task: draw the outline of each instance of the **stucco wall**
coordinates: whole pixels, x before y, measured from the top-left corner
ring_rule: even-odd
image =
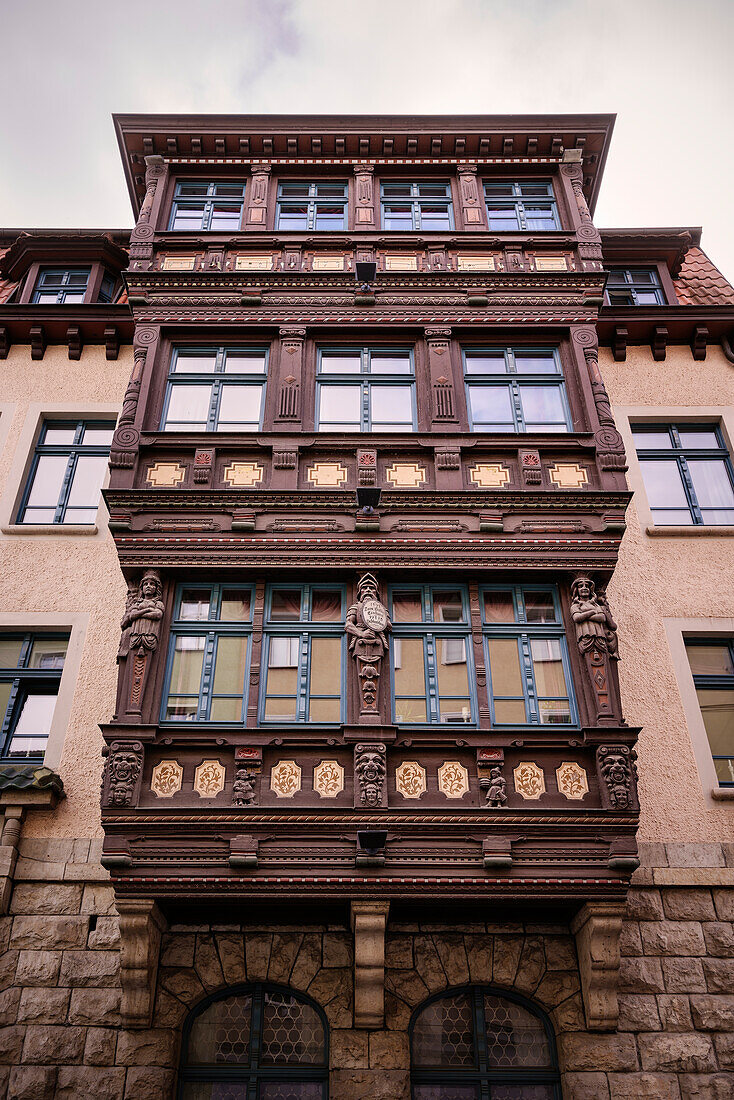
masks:
[[[106,361],[104,346],[86,346],[79,361],[70,361],[66,347],[48,347],[42,361],[32,362],[28,346],[14,346],[3,363],[0,413],[0,628],[28,626],[40,630],[46,621],[55,629],[68,624],[73,636],[53,725],[66,730],[55,751],[68,798],[53,812],[30,812],[24,827],[24,837],[100,837],[99,802],[102,738],[97,724],[112,717],[116,677],[115,657],[125,593],[104,505],[99,509],[97,534],[39,533],[12,529],[13,509],[25,478],[39,419],[44,414],[80,416],[92,414],[115,420],[132,366],[132,348],[122,347],[117,361]]]
[[[599,361],[618,424],[627,444],[630,485],[636,492],[627,514],[628,529],[622,543],[620,561],[608,593],[619,625],[621,690],[626,721],[644,727],[639,742],[640,797],[642,813],[640,840],[708,840],[734,837],[734,803],[713,801],[711,775],[706,766],[705,736],[700,716],[691,715],[692,681],[682,655],[681,628],[669,620],[696,620],[701,631],[728,628],[727,619],[734,620],[734,534],[647,534],[650,520],[629,427],[630,418],[639,418],[641,406],[649,408],[651,420],[701,415],[710,421],[721,417],[731,445],[731,427],[725,427],[734,412],[734,370],[718,347],[709,347],[705,362],[694,361],[688,347],[669,348],[665,362],[655,362],[648,347],[628,347],[626,362],[614,362],[610,350],[601,348]]]

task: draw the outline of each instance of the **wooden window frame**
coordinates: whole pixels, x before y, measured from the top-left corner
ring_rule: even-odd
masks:
[[[661,528],[673,526],[720,527],[731,526],[731,522],[719,524],[704,520],[688,465],[688,459],[705,459],[721,461],[734,490],[734,467],[719,423],[702,421],[654,422],[634,421],[630,426],[638,463],[645,461],[675,460],[689,509],[690,523],[679,521],[674,524],[661,524],[657,522],[655,512],[676,510],[651,507],[647,485],[645,488],[653,524]],[[696,450],[681,446],[679,432],[696,429],[713,431],[719,443],[718,448]],[[657,448],[644,449],[639,448],[637,431],[653,430],[659,433],[667,430],[673,446],[667,449]],[[640,473],[644,485],[644,473],[640,465]]]
[[[527,429],[520,386],[541,385],[554,385],[559,389],[565,418],[565,426],[550,427],[539,433],[544,435],[556,433],[565,434],[573,433],[574,429],[566,379],[559,350],[557,346],[484,346],[462,345],[461,350],[466,405],[469,430],[493,435],[510,434],[538,434],[538,428]],[[509,389],[513,426],[497,430],[475,424],[472,410],[470,390],[472,386],[490,388],[503,386]],[[467,369],[467,356],[500,352],[504,353],[506,369],[504,373],[469,373]],[[532,373],[524,374],[517,369],[516,358],[518,354],[531,354],[535,352],[546,354],[551,351],[556,370],[545,373]]]
[[[109,456],[110,445],[92,444],[84,444],[83,437],[85,430],[114,429],[114,420],[82,419],[74,421],[67,419],[56,420],[43,418],[38,439],[17,512],[15,523],[27,527],[40,527],[49,525],[47,520],[34,523],[24,518],[33,487],[40,458],[44,455],[68,455],[67,467],[51,525],[64,525],[70,494],[72,489],[79,456]],[[69,444],[45,444],[44,439],[49,428],[54,429],[73,428],[75,432],[74,442]],[[94,526],[96,522],[96,518],[88,522],[76,523],[80,526]],[[98,511],[99,499],[96,507]]]
[[[1,742],[0,759],[17,763],[24,761],[34,762],[43,761],[51,732],[51,727],[39,753],[11,755],[9,751],[22,710],[22,702],[35,686],[38,693],[52,695],[57,701],[68,651],[70,635],[68,631],[19,631],[11,629],[1,629],[0,640],[12,638],[21,639],[21,648],[15,670],[10,666],[0,668],[0,682],[12,684],[4,713],[0,714],[0,730]],[[60,669],[28,669],[27,664],[34,642],[41,640],[62,640],[66,642],[64,661]]]

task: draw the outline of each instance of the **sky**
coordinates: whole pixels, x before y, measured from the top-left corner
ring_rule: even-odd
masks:
[[[111,113],[471,113],[476,114],[609,112],[618,115],[595,219],[599,227],[703,226],[702,246],[730,280],[734,280],[734,224],[729,196],[734,167],[731,115],[734,102],[734,4],[729,0],[437,0],[63,0],[0,0],[3,106],[0,116],[0,224],[6,227],[129,227],[133,218],[111,120]]]

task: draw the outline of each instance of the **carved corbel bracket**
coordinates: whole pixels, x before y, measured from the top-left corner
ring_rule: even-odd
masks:
[[[351,905],[351,923],[354,936],[354,1028],[379,1029],[384,1027],[384,981],[385,959],[385,933],[390,902],[375,902],[353,901]]]
[[[617,991],[620,963],[620,936],[626,903],[621,902],[590,902],[584,905],[571,922],[571,930],[575,937],[586,1020],[589,1030],[606,1031],[614,1030],[617,1025],[619,1012]]]
[[[121,1013],[123,1026],[137,1028],[150,1026],[155,996],[161,936],[166,927],[166,922],[156,902],[151,899],[116,898],[116,904],[120,917],[121,945],[120,949],[122,994]]]

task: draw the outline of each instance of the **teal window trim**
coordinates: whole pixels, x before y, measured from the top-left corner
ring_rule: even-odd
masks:
[[[569,702],[569,721],[562,723],[547,723],[568,728],[577,727],[579,723],[566,636],[557,587],[549,585],[496,584],[481,586],[479,590],[491,723],[495,727],[536,726],[543,725],[541,719],[540,702]],[[494,638],[515,639],[517,643],[526,717],[525,723],[505,723],[496,721],[495,701],[518,701],[521,696],[497,695],[495,698],[488,641]],[[567,692],[566,696],[540,696],[533,667],[531,644],[532,640],[557,640],[560,646],[561,660]],[[484,594],[491,592],[511,592],[515,618],[515,623],[487,623],[485,616]],[[528,623],[525,597],[532,592],[552,594],[555,621],[551,623]]]
[[[691,473],[689,462],[710,460],[721,463],[721,467],[734,495],[734,468],[719,425],[715,423],[693,421],[677,423],[632,423],[631,427],[638,459],[642,463],[653,461],[675,461],[685,496],[686,508],[654,507],[650,504],[651,515],[656,526],[676,525],[723,526],[731,524],[734,519],[733,515],[725,515],[718,523],[709,516],[704,517],[704,511],[732,512],[732,508],[722,503],[720,508],[709,505],[702,508]],[[699,449],[683,443],[680,435],[695,432],[710,432],[715,436],[716,446]],[[644,445],[646,433],[660,435],[667,434],[670,446],[666,447]],[[661,521],[660,512],[666,513],[681,512],[673,520]],[[641,465],[641,473],[645,482],[645,470]],[[650,493],[649,482],[645,490]]]
[[[347,643],[344,627],[346,608],[346,585],[314,582],[302,585],[280,584],[269,585],[266,594],[263,628],[262,687],[259,703],[259,725],[299,726],[305,724],[335,727],[346,721],[346,663]],[[311,694],[311,666],[313,643],[318,638],[338,639],[340,644],[340,668],[339,721],[330,723],[311,719],[311,699],[325,700],[337,698],[334,694]],[[295,696],[282,693],[269,693],[268,686],[271,647],[276,639],[298,638],[296,664],[282,667],[296,667],[296,718],[265,717],[268,700],[292,700]],[[311,620],[314,591],[334,593],[340,597],[340,617],[331,622],[315,622]],[[273,594],[277,592],[300,593],[300,615],[298,620],[274,620],[272,616]]]
[[[160,721],[167,726],[193,723],[232,727],[245,724],[252,645],[254,586],[227,582],[209,584],[181,583],[176,588],[173,620],[171,624]],[[242,637],[247,638],[247,648],[241,693],[214,693],[214,679],[219,638]],[[190,637],[203,639],[203,660],[198,693],[172,692],[172,677],[177,638]],[[249,621],[222,621],[220,617],[224,590],[245,593],[249,596]],[[185,619],[181,617],[181,608],[184,592],[194,589],[210,594],[208,615],[207,619]],[[232,721],[220,721],[210,717],[213,699],[237,699],[241,697],[242,703],[239,719]],[[169,700],[172,697],[196,700],[196,713],[188,717],[167,715]]]
[[[487,210],[488,226],[492,232],[546,232],[561,229],[552,182],[548,180],[529,179],[510,181],[484,180],[484,193]],[[531,224],[533,220],[528,211],[530,207],[545,210],[551,218],[538,219],[544,221],[552,220],[552,226],[535,226]],[[508,213],[516,222],[515,226],[509,225],[510,219],[498,219],[501,223],[493,226],[491,212],[494,208]],[[540,194],[529,194],[530,189],[537,190],[543,186],[546,190]]]
[[[666,305],[666,299],[657,268],[652,266],[637,266],[629,268],[610,266],[604,296],[605,304],[613,306],[633,306]],[[642,294],[655,296],[654,303],[641,300]]]
[[[353,431],[363,433],[386,431],[417,431],[417,419],[414,348],[404,346],[377,346],[356,348],[352,346],[322,346],[317,351],[316,400],[316,431]],[[321,392],[330,385],[344,386],[349,385],[360,388],[360,426],[327,428],[322,427],[321,406]],[[375,389],[382,386],[402,386],[410,390],[411,410],[411,422],[392,427],[374,423],[372,394]],[[322,367],[324,353],[353,355],[357,351],[360,357],[360,372],[324,373]],[[407,355],[409,362],[409,370],[404,372],[386,373],[373,373],[372,361],[379,359],[380,355],[391,355]]]
[[[226,232],[239,229],[244,202],[245,184],[227,180],[209,181],[190,179],[177,181],[168,228],[173,231],[178,228],[182,231],[211,231],[211,224],[214,219],[215,207],[238,214],[238,226],[229,228],[216,228],[212,231]],[[176,222],[179,212],[193,211],[201,208],[200,224],[196,226],[177,227]],[[187,193],[187,189],[198,188],[200,194]],[[232,193],[236,187],[239,191],[239,195]],[[219,193],[220,188],[228,189],[223,191]]]
[[[161,430],[181,432],[236,432],[261,430],[264,414],[269,363],[269,347],[265,346],[176,346],[172,350],[161,422]],[[203,427],[199,421],[188,422],[168,419],[174,387],[211,386],[206,422]],[[250,421],[224,421],[221,416],[222,390],[223,385],[259,389],[259,410],[257,418]],[[188,373],[176,372],[178,361],[185,359],[189,355],[211,356],[215,358],[214,370]],[[261,371],[235,373],[226,371],[228,355],[257,359],[262,358],[263,366]]]
[[[289,214],[293,217],[299,212],[295,208],[305,208],[304,224],[295,231],[342,231],[347,229],[348,182],[342,180],[326,181],[305,181],[289,180],[279,182],[278,187],[276,210],[276,231],[281,229],[281,218]],[[337,225],[337,219],[329,219],[328,225],[323,226],[319,224],[321,213],[331,208],[341,207],[342,217],[341,225]],[[341,187],[341,194],[323,194],[322,189],[334,191]]]
[[[90,431],[109,432],[110,443],[114,427],[114,421],[104,420],[44,420],[34,452],[34,456],[17,515],[16,523],[26,525],[64,525],[68,523],[90,526],[94,525],[94,520],[75,515],[76,512],[96,512],[99,506],[100,494],[95,504],[70,504],[80,458],[91,457],[103,458],[109,456],[110,444],[85,442],[85,432]],[[29,502],[39,470],[40,460],[45,456],[67,457],[67,464],[55,504],[49,502],[48,506],[32,505]],[[66,430],[74,432],[73,443],[46,443],[49,431]],[[38,511],[50,512],[53,507],[53,519],[34,519],[31,513]]]
[[[16,665],[0,667],[0,697],[5,694],[3,685],[8,685],[9,689],[4,707],[0,711],[0,740],[1,748],[0,759],[13,761],[26,760],[43,760],[48,734],[38,735],[39,752],[11,753],[11,746],[26,698],[30,693],[57,697],[63,672],[69,637],[67,632],[37,632],[5,631],[0,634],[0,641],[17,640],[20,644],[19,653]],[[33,669],[28,667],[34,644],[40,641],[64,641],[64,655],[60,663],[50,667]],[[34,734],[24,734],[30,739]]]
[[[91,267],[73,268],[58,268],[44,267],[39,272],[32,299],[32,304],[39,304],[41,297],[56,294],[56,302],[47,304],[65,304],[70,296],[81,297],[83,303],[88,289]]]
[[[425,693],[412,695],[399,694],[398,698],[425,701],[427,721],[415,723],[398,722],[395,669],[395,645],[390,644],[390,675],[392,710],[392,720],[402,727],[446,725],[476,725],[478,712],[468,591],[464,585],[436,584],[421,585],[393,583],[388,591],[389,611],[392,623],[392,641],[399,643],[401,639],[422,639]],[[453,699],[463,700],[466,696],[450,695],[439,696],[437,641],[454,639],[463,641],[467,670],[467,696],[470,702],[470,713],[467,720],[448,722],[441,720],[441,702],[449,702]],[[433,597],[443,592],[460,592],[462,601],[462,620],[454,623],[437,622],[433,616]],[[418,623],[395,623],[394,598],[395,593],[414,593],[420,596],[422,621]]]
[[[537,431],[567,433],[573,431],[573,425],[558,347],[467,347],[462,347],[462,358],[470,430],[491,433],[532,433]],[[546,421],[547,427],[529,426],[523,403],[524,388],[531,386],[555,386],[559,393],[564,421]],[[474,387],[489,390],[496,388],[509,391],[513,423],[494,425],[489,421],[477,421],[473,415],[471,393]],[[467,361],[476,356],[493,355],[504,354],[504,372],[475,372],[468,369]],[[522,363],[518,364],[518,358],[535,354],[545,357],[551,352],[553,368],[543,372],[523,370]]]
[[[438,231],[450,231],[455,228],[450,181],[425,179],[412,181],[396,180],[384,180],[381,184],[381,207],[382,227],[386,232],[417,231],[430,231],[434,228],[429,217],[425,217],[432,209],[444,218],[447,224],[438,227]],[[405,208],[405,213],[409,213],[411,226],[390,227],[387,223],[394,215],[390,214],[391,208]],[[424,189],[438,190],[443,187],[443,191],[440,195],[427,193]]]

